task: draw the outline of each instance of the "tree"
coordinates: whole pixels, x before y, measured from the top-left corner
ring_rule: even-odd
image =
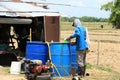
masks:
[[[109,19],[110,21],[113,25],[113,27],[118,28],[120,29],[120,1],[118,0],[113,1],[115,2],[108,2],[108,3],[101,6],[101,11],[103,9],[107,11],[111,11],[111,14]]]

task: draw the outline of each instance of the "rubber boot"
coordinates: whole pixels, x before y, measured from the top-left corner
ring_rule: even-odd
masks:
[[[82,77],[86,76],[85,75],[86,66],[82,67],[80,67],[80,73],[77,75],[80,75]]]
[[[85,68],[86,66],[82,67],[78,67],[78,74],[80,77],[84,77],[85,75]]]
[[[85,76],[86,72],[86,64],[83,69],[83,76]]]
[[[83,67],[81,67],[81,76],[84,77],[85,75],[85,66]]]
[[[81,76],[82,74],[82,67],[78,66],[78,75]]]

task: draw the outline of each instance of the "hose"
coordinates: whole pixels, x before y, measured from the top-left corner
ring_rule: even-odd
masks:
[[[61,80],[62,78],[62,77],[59,72],[56,66],[52,63],[52,59],[51,55],[49,42],[46,42],[47,46],[48,46],[48,50],[49,58],[50,59],[53,66],[53,67],[52,67],[54,71],[54,68],[55,68]]]

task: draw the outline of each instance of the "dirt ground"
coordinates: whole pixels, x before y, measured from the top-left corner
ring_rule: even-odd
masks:
[[[120,31],[119,30],[117,31],[112,31],[114,32],[108,31],[98,32],[94,31],[96,32],[93,31],[89,32],[90,40],[91,41],[90,46],[90,51],[87,55],[87,63],[89,63],[93,65],[103,66],[104,67],[108,67],[118,72],[120,72],[120,36],[119,38],[120,34],[119,35]],[[3,67],[0,67],[0,79],[3,80],[26,80],[24,75],[23,74],[19,75],[12,75],[9,73],[9,69],[8,68],[6,72]],[[105,77],[109,75],[110,74],[104,71],[99,71],[94,69],[92,70],[88,70],[86,71],[90,73],[90,77],[91,76],[95,78],[98,79],[102,77]],[[64,38],[68,37],[69,35],[73,33],[73,31],[61,31],[61,42],[62,42]],[[88,78],[87,80],[89,80]]]
[[[8,67],[4,67],[0,66],[0,80],[26,80],[24,74],[10,74],[10,68]]]
[[[120,71],[120,59],[119,61],[120,57],[120,44],[118,43],[114,44],[116,43],[111,43],[97,42],[99,43],[95,42],[91,42],[92,45],[90,49],[91,49],[90,53],[88,53],[87,58],[87,62],[94,65],[99,64],[101,66],[112,68],[113,70]],[[98,57],[99,54],[99,59]]]
[[[120,66],[119,68],[120,64],[120,36],[119,38],[120,34],[119,35],[120,31],[120,30],[116,31],[112,31],[113,30],[109,31],[97,31],[99,32],[93,31],[89,31],[90,43],[90,51],[87,55],[87,63],[89,63],[93,65],[97,65],[98,63],[98,65],[111,68],[117,71],[120,71]],[[60,38],[64,39],[67,35],[67,38],[71,33],[72,35],[73,31],[62,31],[61,34],[62,37]]]

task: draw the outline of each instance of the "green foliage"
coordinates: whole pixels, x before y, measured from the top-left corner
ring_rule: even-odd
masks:
[[[78,18],[79,19],[83,22],[108,22],[108,19],[104,18],[99,18],[86,16],[84,16],[80,18],[76,17],[69,17],[71,18],[65,17],[61,17],[61,21],[63,21],[67,22],[65,21],[69,22],[73,22],[74,20],[74,19]]]
[[[110,17],[110,19],[113,24],[113,26],[117,27],[115,28],[120,28],[120,2],[118,0],[116,1],[115,2],[115,3],[113,7],[112,13]]]
[[[101,9],[103,9],[107,11],[109,11],[107,10],[111,11],[111,14],[109,19],[112,24],[113,24],[113,27],[118,28],[120,29],[120,1],[119,0],[115,0],[113,4],[113,2],[110,2],[106,4],[105,3],[102,7],[101,5]]]
[[[108,22],[108,19],[103,18],[99,18],[93,17],[84,16],[80,18],[81,21],[86,22]]]
[[[113,6],[113,2],[108,2],[108,3],[101,6],[101,10],[111,11],[111,10]]]
[[[76,19],[78,17],[61,17],[61,21],[69,22],[73,22],[75,18]]]
[[[82,21],[87,22],[96,22],[94,21],[98,22],[98,18],[92,17],[83,16],[81,19]]]

